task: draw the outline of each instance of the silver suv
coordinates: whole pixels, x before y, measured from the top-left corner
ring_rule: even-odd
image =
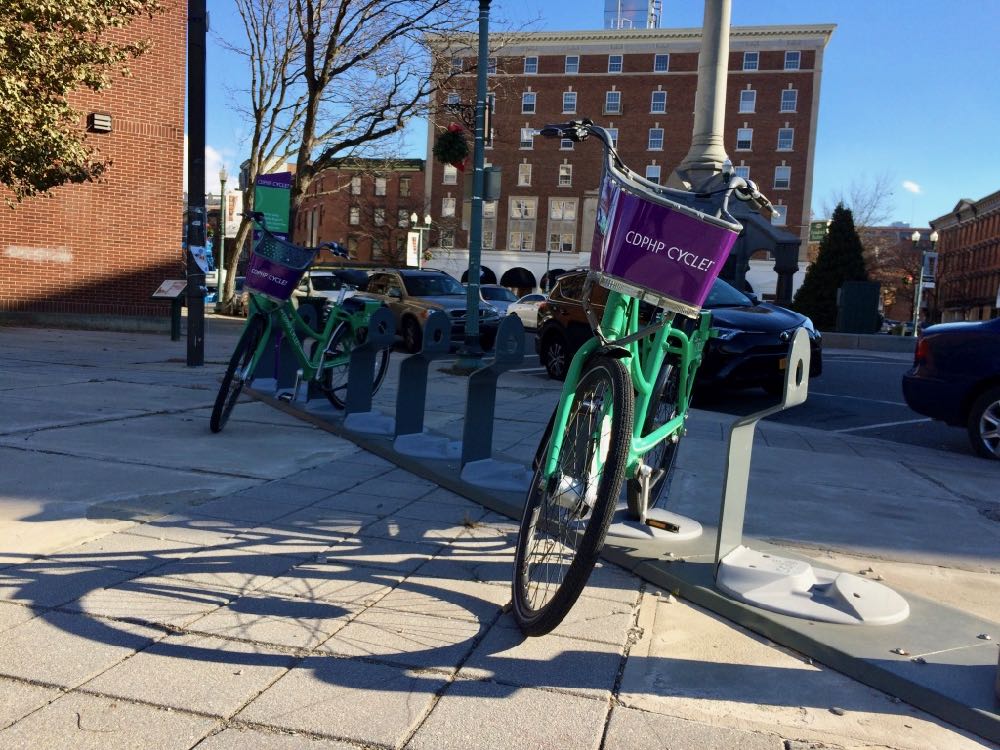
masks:
[[[451,339],[453,346],[464,343],[467,302],[467,290],[458,280],[443,271],[433,270],[399,269],[376,271],[371,274],[364,295],[382,301],[393,313],[397,327],[407,351],[416,353],[421,348],[424,324],[432,311],[443,310],[451,320]],[[479,309],[480,344],[484,351],[491,349],[495,341],[500,320],[497,310],[487,303],[481,303]]]

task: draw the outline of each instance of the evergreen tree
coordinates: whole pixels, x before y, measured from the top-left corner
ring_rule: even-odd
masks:
[[[854,225],[852,212],[839,203],[834,211],[828,231],[821,242],[817,258],[807,271],[803,284],[796,293],[792,306],[796,310],[809,316],[820,330],[835,331],[837,319],[837,292],[845,281],[868,281],[863,254],[863,246]]]

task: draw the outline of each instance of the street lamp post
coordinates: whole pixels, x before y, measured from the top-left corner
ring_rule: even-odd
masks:
[[[216,273],[217,279],[216,313],[222,312],[226,278],[225,261],[225,247],[227,210],[226,197],[226,185],[228,174],[224,164],[219,170],[220,190],[219,235],[218,260]]]
[[[424,232],[429,232],[431,228],[431,216],[428,212],[424,216],[424,225],[418,225],[419,217],[415,211],[410,214],[411,227],[419,232],[418,255],[417,267],[422,269],[424,257]]]
[[[924,284],[927,255],[926,251],[920,251],[920,270],[916,287],[915,292],[913,316],[913,336],[917,337],[920,317],[920,310],[922,302],[922,293]],[[920,232],[915,230],[911,236],[911,240],[916,250],[920,239]],[[938,239],[938,232],[932,231],[929,238],[932,252]]]

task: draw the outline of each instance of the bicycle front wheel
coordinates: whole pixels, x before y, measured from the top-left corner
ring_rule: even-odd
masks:
[[[573,397],[555,472],[548,480],[543,479],[544,461],[537,465],[527,499],[516,548],[513,581],[513,613],[523,633],[534,636],[546,634],[559,625],[580,595],[596,563],[622,487],[633,423],[634,397],[627,370],[619,360],[598,355],[586,365]],[[551,443],[551,433],[541,439]]]
[[[335,328],[331,337],[324,363],[320,384],[329,401],[338,409],[343,409],[346,404],[350,354],[358,343],[358,337],[350,324],[343,321]],[[373,394],[378,391],[386,375],[389,357],[389,348],[376,352],[372,392]],[[364,334],[363,329],[359,333]]]
[[[261,315],[254,315],[247,323],[233,353],[215,401],[210,421],[210,428],[213,433],[219,433],[226,424],[244,386],[252,382],[254,374],[253,369],[253,357],[259,346],[266,327],[265,318]]]

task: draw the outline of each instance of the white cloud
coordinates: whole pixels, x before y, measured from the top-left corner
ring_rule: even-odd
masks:
[[[231,189],[236,187],[235,178],[239,174],[227,163],[221,152],[209,145],[205,147],[205,190],[206,194],[218,195],[220,189],[219,172],[224,163],[231,178],[227,182],[227,192]],[[184,157],[183,190],[187,191],[188,168],[187,163],[187,136],[185,136]]]
[[[914,194],[918,194],[922,193],[921,186],[915,182],[908,180],[904,180],[902,183],[902,187],[907,191]]]

